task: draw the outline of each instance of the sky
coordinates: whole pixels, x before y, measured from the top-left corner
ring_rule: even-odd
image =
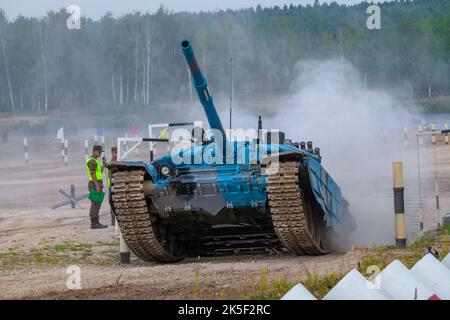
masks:
[[[15,19],[18,15],[38,17],[44,16],[48,11],[55,10],[72,5],[78,5],[81,10],[81,14],[95,19],[103,16],[106,12],[110,11],[116,16],[126,13],[136,11],[154,13],[162,3],[165,7],[174,12],[185,11],[212,11],[220,9],[235,9],[251,7],[255,7],[259,4],[264,7],[288,4],[292,3],[296,5],[301,4],[305,5],[313,3],[314,0],[225,0],[218,1],[210,0],[32,0],[0,0],[0,8],[4,10],[9,19]],[[363,0],[335,0],[341,4],[353,4],[363,2]],[[331,2],[322,0],[319,2]]]

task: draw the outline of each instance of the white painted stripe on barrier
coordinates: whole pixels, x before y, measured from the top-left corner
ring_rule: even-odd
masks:
[[[443,259],[442,264],[444,264],[449,270],[450,268],[450,253]]]
[[[312,294],[301,284],[297,284],[286,293],[281,299],[282,300],[317,300],[317,298]]]
[[[369,281],[360,273],[355,269],[353,269],[332,288],[322,300],[389,300],[393,298],[386,292],[382,289],[377,287],[377,285]]]
[[[394,298],[398,300],[427,300],[435,294],[430,289],[430,288],[419,279],[404,265],[399,260],[395,260],[387,266],[383,270],[375,279],[375,283],[379,283],[383,289],[387,292]]]
[[[411,272],[430,288],[434,292],[442,299],[450,299],[450,270],[430,253],[429,253],[420,260],[411,268]]]
[[[355,269],[353,269],[331,289],[323,299],[324,300],[388,300],[392,298],[386,291],[378,287],[373,283],[369,281],[360,273]]]

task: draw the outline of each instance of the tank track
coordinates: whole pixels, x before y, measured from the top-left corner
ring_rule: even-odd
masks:
[[[143,186],[145,171],[119,171],[112,174],[112,199],[116,215],[123,238],[132,251],[140,258],[145,261],[175,262],[184,258],[184,256],[175,256],[167,249],[162,244],[155,233],[154,229],[143,191]]]
[[[308,214],[311,213],[310,208],[305,201],[304,193],[299,185],[299,176],[300,164],[298,161],[292,160],[293,161],[279,162],[277,168],[269,166],[268,171],[269,174],[267,178],[268,186],[267,190],[269,203],[269,207],[275,231],[281,241],[290,252],[299,255],[305,254],[314,255],[326,254],[328,251],[321,247],[319,243],[315,241],[308,227]]]

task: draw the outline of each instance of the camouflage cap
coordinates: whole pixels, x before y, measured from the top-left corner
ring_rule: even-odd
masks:
[[[117,150],[117,147],[112,147],[111,150],[111,152],[117,152],[118,148]]]
[[[93,151],[96,151],[103,152],[103,149],[101,145],[94,145],[93,147]]]

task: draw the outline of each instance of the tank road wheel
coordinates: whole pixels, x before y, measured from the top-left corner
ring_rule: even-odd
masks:
[[[166,234],[165,237],[161,237],[157,223],[155,223],[156,219],[151,217],[144,194],[143,187],[145,171],[119,171],[112,174],[112,198],[114,207],[121,232],[125,241],[132,251],[140,258],[145,261],[174,262],[181,260],[185,257],[184,251],[179,249],[175,240],[170,234]]]
[[[283,245],[291,252],[298,255],[306,254],[315,255],[326,254],[328,251],[325,246],[325,223],[321,214],[314,212],[311,203],[305,200],[305,196],[303,191],[299,185],[299,177],[300,163],[297,161],[278,162],[275,166],[270,165],[268,169],[269,174],[267,178],[268,186],[267,190],[269,207],[275,231]]]

